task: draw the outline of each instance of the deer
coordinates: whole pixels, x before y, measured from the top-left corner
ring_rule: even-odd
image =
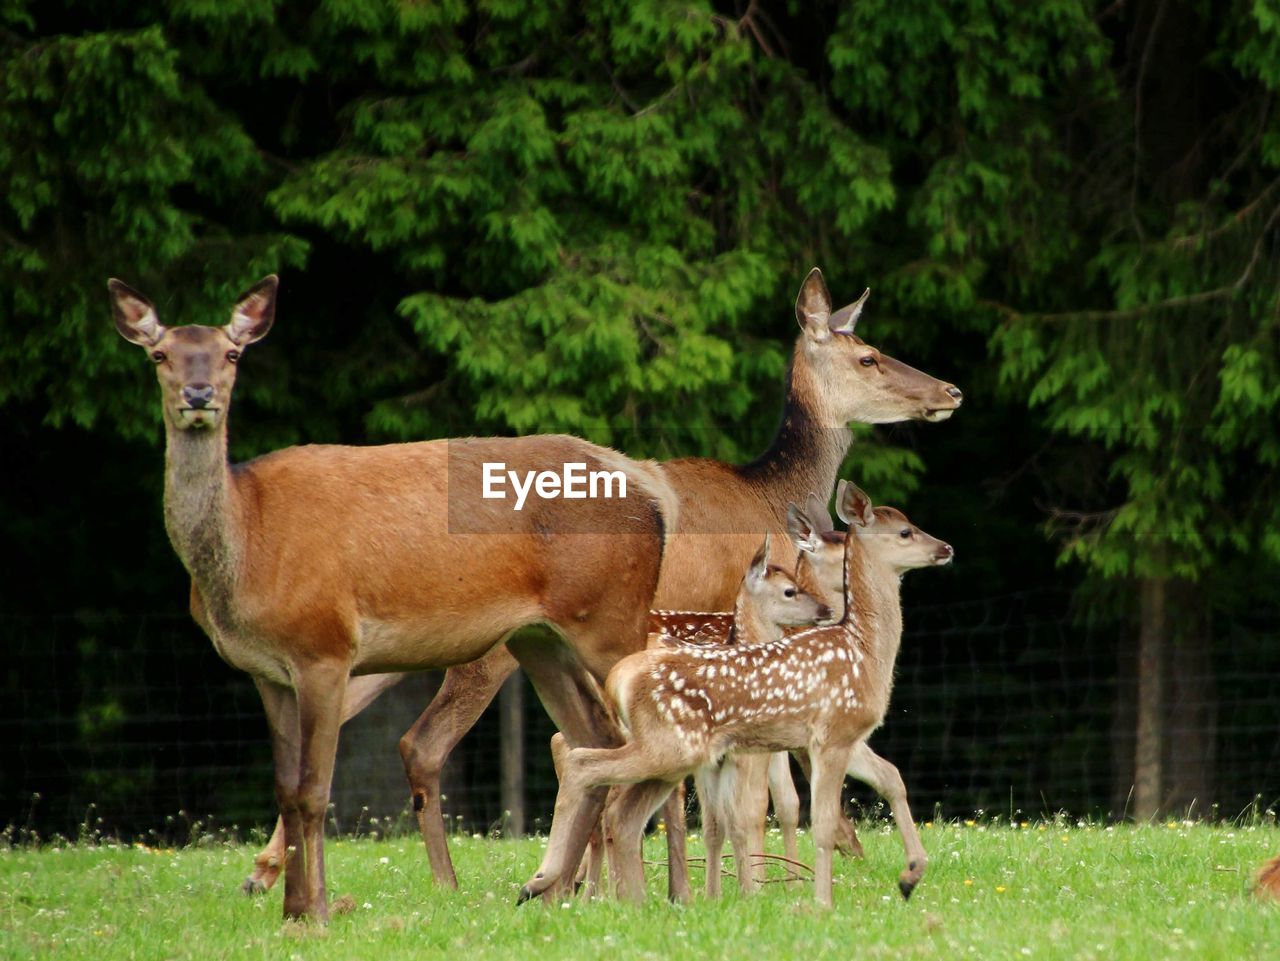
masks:
[[[831,618],[831,608],[801,586],[797,578],[769,562],[772,535],[766,534],[742,581],[731,612],[652,611],[650,616],[647,648],[719,645],[759,645],[782,638],[784,628],[810,624]],[[613,834],[607,826],[604,835],[593,834],[587,856],[579,870],[577,880],[584,883],[588,898],[598,891],[603,858],[603,838]],[[551,740],[552,756],[557,765],[569,747],[561,734],[555,734]],[[697,780],[700,799],[718,784],[714,770],[705,773],[706,789],[703,780]],[[610,821],[611,804],[606,806],[605,820]],[[671,797],[679,797],[680,791],[674,790]]]
[[[786,379],[782,416],[769,447],[755,459],[741,466],[703,457],[676,458],[662,463],[663,474],[677,495],[681,510],[679,527],[668,538],[653,607],[663,610],[724,611],[732,606],[741,576],[766,531],[782,543],[781,566],[792,566],[782,512],[787,502],[801,502],[811,490],[831,490],[853,439],[848,423],[885,424],[913,420],[942,423],[963,403],[960,388],[917,370],[869,345],[855,332],[871,291],[836,311],[821,271],[814,267],[803,281],[794,305],[799,328]],[[410,787],[411,802],[436,883],[457,888],[441,806],[440,777],[448,755],[477,720],[518,665],[509,651],[499,645],[479,660],[447,670],[440,690],[398,744]],[[272,885],[283,859],[283,833],[280,824],[242,887],[248,892],[264,891]],[[398,678],[390,677],[368,682],[360,697],[350,697],[350,716]],[[683,844],[683,807],[668,812],[669,837],[674,848]],[[687,876],[677,865],[670,893],[678,901],[689,896]]]
[[[723,805],[731,832],[738,831],[740,845],[748,852],[762,851],[768,796],[772,800],[784,841],[785,855],[790,862],[798,861],[797,839],[800,803],[792,778],[787,752],[777,752],[767,758],[767,797],[759,772],[743,771],[743,761],[758,760],[761,754],[726,758],[725,765],[737,763],[734,797]],[[804,510],[788,504],[786,525],[799,554],[795,578],[802,588],[838,611],[842,606],[844,534],[836,530],[823,502],[811,493]],[[888,803],[906,850],[909,871],[918,872],[900,882],[900,892],[908,899],[927,862],[907,799],[905,785],[897,768],[875,752],[864,739],[852,752],[846,774],[870,786]],[[754,878],[739,871],[739,882],[745,894],[755,890]],[[711,894],[711,843],[708,839],[708,890]],[[852,839],[858,858],[864,855],[855,834]],[[800,754],[801,767],[809,774],[806,755]],[[895,616],[901,621],[900,603]],[[905,534],[905,527],[897,532],[900,538]]]
[[[1254,894],[1260,898],[1280,902],[1280,855],[1263,864],[1255,878]]]
[[[328,920],[323,829],[339,728],[345,715],[385,685],[382,676],[410,669],[439,668],[476,659],[529,623],[551,625],[556,637],[513,641],[504,648],[522,664],[557,726],[573,744],[601,746],[622,742],[599,698],[598,683],[624,655],[642,649],[666,540],[678,524],[678,499],[658,467],[574,437],[467,438],[372,446],[308,445],[283,448],[234,466],[227,457],[228,413],[242,351],[268,334],[274,320],[279,278],[271,274],[239,297],[225,326],[163,326],[152,301],[118,280],[108,281],[117,332],[146,351],[156,370],[165,435],[164,522],[172,546],[191,577],[190,611],[225,662],[251,676],[265,706],[273,752],[275,787],[284,833],[285,917]],[[483,465],[500,463],[521,472],[577,464],[618,474],[622,496],[579,499],[541,498],[516,513],[510,501],[483,498]]]
[[[563,774],[548,848],[539,871],[520,890],[526,900],[555,885],[562,872],[575,867],[582,852],[572,845],[583,834],[574,823],[596,812],[580,800],[607,784],[643,784],[614,812],[621,896],[637,901],[644,899],[643,869],[638,862],[638,841],[645,822],[672,787],[693,771],[734,751],[807,750],[811,758],[815,864],[815,898],[820,907],[832,906],[835,826],[840,814],[840,788],[854,751],[885,718],[901,631],[899,578],[908,569],[949,564],[955,555],[951,546],[924,533],[894,508],[875,508],[865,493],[843,480],[837,492],[838,514],[851,526],[844,545],[844,612],[839,621],[788,634],[780,640],[756,646],[691,646],[641,651],[618,662],[605,681],[605,697],[627,739],[620,748],[570,748],[561,759]],[[924,871],[909,849],[907,868],[898,880],[906,898]]]

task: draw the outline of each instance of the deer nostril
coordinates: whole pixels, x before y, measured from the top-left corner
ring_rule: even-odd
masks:
[[[182,392],[183,399],[192,409],[203,409],[213,400],[214,390],[212,386],[207,384],[191,384],[183,387]]]
[[[951,386],[946,389],[947,394],[949,395],[958,402],[962,401],[963,395],[961,389],[955,386]]]

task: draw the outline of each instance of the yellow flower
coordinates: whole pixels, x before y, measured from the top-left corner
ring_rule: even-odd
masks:
[[[966,820],[964,825],[971,827],[975,826],[976,822],[973,820]]]
[[[970,879],[966,878],[963,882],[965,886],[972,886],[974,882]]]
[[[1002,893],[1006,891],[1006,887],[1001,885],[997,885],[995,889],[997,893]]]

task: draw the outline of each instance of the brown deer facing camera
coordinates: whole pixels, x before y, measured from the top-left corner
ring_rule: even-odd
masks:
[[[277,797],[282,818],[286,916],[328,918],[322,832],[339,726],[386,684],[389,673],[476,660],[525,624],[548,623],[561,638],[511,645],[560,730],[576,745],[602,746],[621,741],[598,698],[598,683],[621,656],[642,649],[666,535],[677,526],[677,498],[657,467],[568,436],[422,442],[369,447],[323,445],[290,447],[233,467],[227,462],[227,416],[241,351],[267,334],[274,316],[278,280],[271,275],[242,296],[225,326],[162,326],[152,302],[117,280],[108,284],[120,335],[146,349],[158,376],[166,438],[164,513],[169,538],[192,579],[190,610],[226,662],[252,675],[264,701],[272,739]],[[628,497],[543,500],[520,513],[482,496],[481,469],[486,462],[502,462],[516,470],[544,470],[574,462],[623,473],[630,482]],[[451,531],[450,515],[467,518],[484,534]]]

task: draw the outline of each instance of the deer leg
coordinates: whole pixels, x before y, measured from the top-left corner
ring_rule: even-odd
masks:
[[[722,797],[722,762],[704,765],[694,772],[695,789],[700,803],[706,863],[705,876],[705,894],[710,899],[719,898],[722,893],[723,853],[725,837]]]
[[[616,803],[606,808],[606,835],[614,837],[614,850],[611,872],[617,875],[616,891],[619,899],[639,903],[644,900],[646,891],[643,861],[643,838],[644,828],[653,814],[672,793],[675,783],[671,781],[646,780],[631,785],[619,794]]]
[[[299,781],[300,759],[297,701],[293,690],[255,677],[255,684],[262,700],[267,718],[272,748],[274,783],[279,813],[278,830],[282,865],[286,876],[284,908],[285,917],[301,917],[305,912],[305,901],[302,883],[302,849],[300,845],[302,826],[296,801]]]
[[[349,667],[345,662],[312,662],[294,676],[298,721],[300,763],[294,800],[293,821],[301,830],[300,843],[294,840],[289,813],[285,817],[287,843],[301,851],[301,877],[296,880],[295,861],[291,856],[286,868],[286,917],[305,916],[327,923],[328,909],[324,863],[324,820],[329,799]],[[296,912],[300,901],[304,910]]]
[[[691,895],[688,869],[687,850],[686,793],[683,778],[670,793],[664,804],[663,817],[666,828],[668,863],[668,899],[675,903],[688,903]]]
[[[586,854],[580,863],[575,874],[575,886],[586,898],[594,898],[599,894],[605,844],[602,825],[598,825],[591,835]],[[558,783],[564,781],[565,759],[571,749],[563,734],[557,732],[552,737],[550,743],[554,770]],[[606,805],[612,802],[615,792],[610,792]]]
[[[836,849],[843,855],[861,859],[865,857],[865,853],[852,822],[842,811],[836,827]],[[794,754],[806,779],[812,783],[812,778],[808,752],[800,751]]]
[[[877,754],[864,742],[860,742],[851,753],[847,767],[848,774],[872,787],[879,795],[887,800],[903,841],[906,863],[906,867],[899,877],[899,890],[904,898],[908,900],[921,878],[927,864],[927,858],[909,807],[905,785],[896,766]]]
[[[283,819],[278,817],[273,833],[264,848],[254,859],[254,869],[240,887],[247,894],[264,893],[274,886],[284,868],[285,854],[285,833]],[[351,678],[348,682],[344,703],[343,718],[344,723],[359,713],[388,688],[399,682],[405,676],[401,674],[380,674]]]
[[[725,775],[729,786],[723,807],[725,819],[733,849],[740,891],[744,895],[751,895],[759,890],[765,878],[765,862],[759,855],[764,854],[764,826],[767,816],[768,793],[767,782],[768,755],[756,754],[742,754],[725,758]]]
[[[575,656],[562,643],[516,638],[509,643],[512,653],[517,657],[554,722],[571,746],[618,745],[623,738],[605,709],[598,683],[579,664]],[[604,806],[606,789],[595,784],[580,797],[566,790],[563,781],[557,798],[551,836],[542,866],[521,891],[518,903],[538,895],[549,901],[567,891]]]
[[[811,747],[810,754],[813,775],[811,783],[811,813],[816,850],[815,867],[815,897],[820,906],[831,908],[833,891],[833,854],[837,823],[841,815],[841,790],[851,749],[845,745]]]
[[[412,805],[436,883],[456,889],[457,880],[449,852],[441,804],[440,781],[443,768],[452,751],[483,713],[505,681],[519,665],[502,643],[476,661],[449,669],[440,688],[426,709],[400,740],[399,748],[411,791]]]
[[[789,754],[785,752],[777,752],[769,756],[768,771],[768,785],[774,809],[783,837],[785,856],[794,862],[799,860],[797,840],[800,806],[799,797],[791,774]],[[794,865],[787,865],[789,880],[799,880],[800,876]]]
[[[285,858],[285,833],[283,817],[278,817],[273,832],[266,845],[255,857],[253,870],[241,885],[241,890],[248,895],[264,893],[273,887],[283,869]]]

